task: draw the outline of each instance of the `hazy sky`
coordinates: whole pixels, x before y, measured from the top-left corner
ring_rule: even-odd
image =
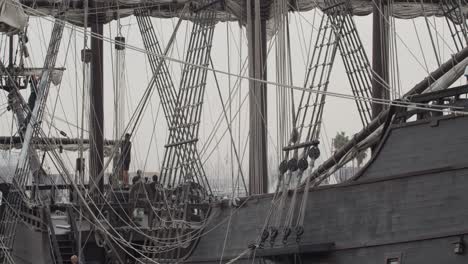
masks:
[[[64,33],[57,65],[66,67],[61,86],[51,88],[48,103],[48,113],[50,117],[56,104],[54,127],[64,131],[71,137],[77,137],[79,129],[61,120],[65,120],[72,124],[81,124],[82,88],[82,71],[79,51],[84,47],[82,33],[67,28]],[[433,49],[424,18],[412,20],[396,20],[396,38],[398,54],[399,76],[402,92],[407,91],[437,67]],[[131,170],[159,171],[162,161],[165,141],[167,140],[167,128],[156,92],[145,114],[141,125],[133,138],[133,148]],[[217,23],[211,56],[217,69],[239,74],[239,65],[244,62],[247,52],[245,30],[240,31],[238,23]],[[312,33],[316,35],[322,13],[313,10],[305,13],[291,13],[290,21],[293,80],[295,86],[303,86],[307,60],[307,47]],[[322,158],[326,158],[330,152],[331,138],[339,131],[343,131],[350,135],[360,130],[362,126],[353,100],[327,97],[321,139]],[[149,66],[146,61],[146,55],[134,50],[126,49],[126,104],[127,122],[146,88],[151,75]],[[226,123],[223,117],[221,127],[215,137],[202,154],[208,176],[213,182],[221,178],[230,178],[232,169],[237,167],[237,162],[231,163],[229,133],[222,136],[226,129]],[[214,126],[216,121],[222,113],[222,108],[212,73],[208,73],[207,83],[200,135],[199,148],[201,150]],[[31,18],[29,30],[31,60],[27,62],[29,66],[41,66],[45,55],[52,22],[42,18]],[[114,107],[112,67],[115,55],[112,44],[105,42],[105,94],[104,103],[106,120],[104,127],[106,138],[113,138],[113,125]],[[442,61],[446,61],[455,49],[444,19],[430,17],[429,21]],[[268,89],[269,97],[268,114],[270,167],[276,168],[277,164],[276,115],[275,86],[269,85]],[[224,102],[228,101],[229,89],[242,91],[233,95],[232,115],[239,110],[239,101],[244,99],[248,89],[246,80],[241,82],[241,88],[235,85],[237,78],[217,74]],[[233,135],[239,154],[243,156],[248,130],[248,101],[245,101],[237,118],[233,120]],[[338,52],[330,80],[329,91],[346,94],[352,94],[341,58]],[[135,17],[122,19],[122,32],[128,44],[139,48],[143,48]],[[371,59],[372,16],[354,18],[369,59]],[[171,51],[170,56],[182,60],[191,24],[184,21],[177,36],[176,46]],[[152,19],[164,48],[177,21],[173,19]],[[0,127],[1,135],[10,135],[12,126],[11,111],[2,115],[3,121]],[[268,59],[268,81],[276,81],[275,76],[276,71],[273,48]],[[174,85],[178,87],[182,65],[171,62],[170,67],[173,73]],[[105,26],[105,37],[115,38],[117,27],[116,21]],[[76,154],[64,152],[62,155],[72,170]],[[6,108],[6,93],[2,93],[0,104]],[[246,169],[248,152],[246,152],[242,168]],[[6,50],[6,40],[2,37],[2,50]],[[52,129],[52,135],[58,135],[57,129]],[[8,157],[9,153],[3,153],[4,158]]]

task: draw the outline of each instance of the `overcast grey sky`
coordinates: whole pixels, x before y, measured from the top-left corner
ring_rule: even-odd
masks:
[[[57,128],[66,132],[71,137],[79,136],[77,128],[60,120],[80,125],[82,81],[82,72],[79,52],[83,46],[82,34],[66,28],[62,42],[61,53],[56,64],[67,68],[63,78],[61,87],[52,87],[48,103],[48,113],[52,116],[52,110],[58,98],[54,124]],[[397,44],[401,88],[404,93],[426,76],[428,71],[436,69],[437,65],[424,17],[413,20],[396,20]],[[167,128],[156,92],[143,118],[142,125],[134,136],[133,158],[131,170],[160,171],[167,134]],[[247,52],[245,30],[240,33],[239,23],[217,23],[211,56],[217,69],[239,74],[239,65],[245,60]],[[322,158],[326,158],[330,152],[331,139],[339,130],[351,135],[362,128],[354,101],[346,99],[327,97],[321,139]],[[295,86],[303,86],[304,77],[306,68],[307,48],[311,33],[315,34],[322,13],[314,11],[303,13],[291,13],[290,20],[293,79]],[[209,179],[214,181],[225,177],[230,178],[237,165],[231,163],[229,134],[222,135],[226,129],[226,122],[222,118],[222,125],[213,141],[202,155]],[[127,48],[126,57],[127,76],[126,103],[127,121],[141,97],[151,76],[145,54]],[[222,108],[212,73],[208,73],[204,108],[200,133],[199,150],[205,144],[215,122],[222,113]],[[31,18],[29,30],[31,60],[29,66],[41,66],[44,58],[52,22],[41,18]],[[105,42],[105,122],[104,129],[106,138],[113,138],[113,86],[112,63],[114,59],[113,44]],[[270,167],[277,168],[276,115],[275,92],[277,88],[269,84],[269,100],[268,113]],[[428,22],[437,29],[437,34],[433,31],[442,61],[446,61],[454,50],[454,46],[444,19],[431,17]],[[346,94],[352,94],[339,53],[336,58],[330,81],[329,91]],[[240,147],[238,151],[242,157],[248,131],[248,102],[246,101],[240,111],[240,124],[238,118],[234,119],[233,127],[235,142]],[[369,59],[371,59],[372,16],[354,18]],[[122,19],[122,31],[129,45],[143,48],[135,17]],[[177,21],[173,19],[152,19],[161,41],[165,46]],[[184,22],[177,36],[176,46],[171,52],[170,56],[181,60],[191,23]],[[233,90],[237,78],[218,75],[224,102],[228,101],[229,82]],[[12,126],[11,113],[2,115],[3,121],[0,129],[2,135],[10,135]],[[268,81],[275,81],[274,48],[268,62]],[[170,67],[173,73],[174,84],[178,87],[182,65],[171,62]],[[105,26],[105,37],[115,38],[117,27],[115,21]],[[63,157],[71,169],[76,157],[75,153],[63,153]],[[235,93],[233,99],[232,114],[239,110],[239,93]],[[244,79],[241,83],[240,99],[245,98],[247,91],[247,83]],[[3,105],[6,101],[6,93],[0,100]],[[247,168],[247,155],[244,159],[243,168]],[[52,135],[58,135],[57,129],[52,129]],[[8,153],[3,153],[3,157],[8,157]],[[228,69],[228,56],[231,65]],[[2,42],[4,51],[6,42]],[[227,43],[229,37],[230,51]]]

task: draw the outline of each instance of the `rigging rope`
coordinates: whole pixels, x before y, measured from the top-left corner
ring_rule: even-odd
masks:
[[[39,182],[40,165],[38,164],[38,160],[34,160],[34,151],[31,147],[30,143],[34,135],[38,133],[38,129],[43,116],[43,113],[48,95],[51,81],[51,71],[54,69],[60,45],[64,27],[64,23],[60,20],[56,20],[52,32],[40,82],[38,88],[38,96],[35,102],[34,109],[23,108],[29,114],[29,118],[25,121],[28,123],[19,125],[28,125],[24,134],[23,146],[13,180],[13,184],[7,199],[9,203],[16,207],[22,204],[24,197],[19,193],[23,193],[22,189],[27,183],[31,165],[33,166],[31,172],[35,179],[35,183]],[[17,223],[13,220],[17,218],[7,209],[5,213],[2,217],[2,221],[0,225],[1,233],[7,241],[2,241],[8,248],[12,248],[16,232]],[[16,85],[14,88],[16,100],[20,100],[20,105],[26,106],[18,91]],[[10,255],[9,251],[3,251],[3,259],[5,262],[5,255]],[[64,7],[68,4],[64,2]]]

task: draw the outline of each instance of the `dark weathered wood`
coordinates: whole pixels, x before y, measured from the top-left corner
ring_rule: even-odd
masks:
[[[330,254],[319,256],[303,253],[301,257],[303,263],[385,263],[385,255],[398,252],[405,256],[403,263],[463,263],[468,260],[467,256],[454,255],[452,242],[459,236],[468,233],[468,212],[466,191],[468,187],[467,150],[459,150],[468,144],[468,134],[464,132],[468,126],[468,116],[441,120],[439,127],[427,128],[428,124],[421,123],[396,129],[386,143],[396,151],[400,148],[402,152],[391,156],[394,160],[385,169],[375,173],[379,177],[365,177],[366,171],[361,180],[333,186],[325,186],[310,190],[308,199],[304,225],[305,231],[300,243],[315,245],[334,242],[335,244]],[[228,209],[216,208],[207,230],[215,229],[202,238],[189,262],[200,263],[204,260],[214,263],[222,254],[225,261],[236,257],[250,245],[258,240],[270,207],[272,195],[252,196],[241,209]],[[279,238],[272,247],[286,247],[296,245],[295,237],[293,234],[284,246]],[[395,175],[397,169],[402,173],[412,162],[415,170],[399,175]],[[228,241],[223,253],[223,243],[227,231]],[[456,136],[443,137],[450,131],[455,132]],[[455,166],[463,159],[466,166]],[[448,147],[440,153],[441,144]],[[264,244],[265,248],[270,248],[268,239]],[[408,130],[408,136],[404,138],[405,130]],[[428,160],[424,166],[424,158]],[[420,163],[414,157],[420,158]],[[244,260],[249,260],[249,254]],[[454,157],[458,153],[460,158]]]
[[[436,100],[441,98],[450,97],[456,96],[468,93],[468,85],[463,85],[461,86],[455,87],[438,91],[434,92],[421,94],[417,94],[412,96],[408,96],[408,100],[412,102],[421,103],[430,102],[428,101]]]
[[[389,50],[388,35],[389,26],[387,22],[389,17],[386,10],[385,1],[381,0],[375,0],[373,3],[373,14],[372,57],[372,98],[379,99],[389,99],[390,95],[389,91],[385,85],[388,81],[389,72],[388,65]],[[384,105],[377,102],[372,102],[372,117],[375,118],[387,107]]]
[[[315,145],[316,147],[319,143],[319,141],[317,140],[313,140],[313,141],[301,143],[293,145],[283,147],[283,151],[288,151],[296,149],[306,148]]]
[[[104,102],[103,95],[104,91],[103,70],[103,40],[96,37],[91,37],[91,44],[92,55],[91,64],[91,81],[90,104],[90,149],[89,153],[90,171],[90,177],[98,181],[96,185],[102,193],[104,189],[104,178],[99,176],[103,170],[104,160],[103,144],[104,118],[104,113],[103,108]],[[92,21],[91,30],[93,34],[97,34],[99,36],[103,34],[103,24],[97,23],[93,23],[96,21]]]
[[[256,256],[261,257],[270,257],[286,255],[303,254],[323,254],[329,252],[333,249],[334,243],[312,244],[304,244],[300,243],[296,245],[288,245],[281,247],[269,248],[271,247],[261,248],[256,250]]]
[[[468,163],[467,156],[468,158],[468,138],[459,131],[468,131],[468,121],[466,117],[453,118],[447,119],[441,116],[434,124],[434,118],[419,122],[418,125],[409,124],[402,127],[392,129],[388,138],[385,143],[384,147],[380,150],[378,158],[372,163],[362,175],[361,178],[365,178],[384,177],[399,174],[416,172],[422,170],[426,170],[453,165]],[[451,140],[447,140],[450,136]]]
[[[267,134],[267,84],[250,80],[249,83],[249,184],[248,186],[250,195],[268,193],[268,176],[267,163],[268,165]],[[266,30],[267,32],[266,21],[261,15],[256,16],[256,10],[263,10],[268,3],[267,1],[253,0],[249,0],[245,3],[251,4],[247,13],[247,28],[248,48],[249,70],[249,77],[254,79],[263,80],[267,80],[267,41]]]

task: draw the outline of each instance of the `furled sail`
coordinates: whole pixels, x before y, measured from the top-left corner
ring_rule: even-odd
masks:
[[[32,144],[34,144],[36,149],[44,151],[48,151],[54,149],[59,149],[67,151],[76,151],[80,150],[80,145],[83,144],[83,149],[85,150],[89,149],[89,139],[84,139],[82,143],[80,139],[68,138],[49,138],[45,139],[39,138],[34,138]],[[22,140],[19,136],[8,137],[0,136],[0,150],[21,149],[22,147]],[[107,157],[111,155],[114,149],[120,142],[113,140],[104,140],[104,155]]]
[[[183,13],[183,16],[188,19],[195,19],[196,12],[182,12],[186,3],[190,1],[193,6],[192,11],[203,6],[197,7],[197,1],[179,0],[120,0],[118,1],[107,1],[109,4],[99,8],[100,20],[107,22],[115,19],[117,13],[121,18],[126,16],[133,15],[135,9],[144,8],[148,11],[150,16],[162,18],[181,17]],[[422,16],[443,16],[444,12],[441,6],[441,2],[437,2],[428,0],[416,1],[408,1],[398,0],[393,2],[392,7],[392,15],[397,18],[405,19],[409,19]],[[215,18],[218,21],[240,21],[245,24],[246,14],[246,9],[245,0],[225,0],[222,5],[212,5],[212,8],[216,9]],[[57,15],[57,3],[64,1],[62,0],[19,0],[25,10],[30,16]],[[327,0],[297,0],[292,2],[288,6],[290,12],[300,11],[298,12],[308,11],[315,8],[325,8]],[[82,25],[83,21],[83,0],[69,0],[71,6],[67,10],[66,19],[71,23]],[[373,5],[373,0],[349,0],[352,15],[364,16],[372,13]],[[462,3],[462,13],[466,16],[468,13],[468,5]],[[268,19],[273,19],[273,13],[266,10],[261,14],[269,17]],[[213,0],[213,4],[221,1]]]
[[[0,0],[0,32],[4,33],[15,34],[23,30],[27,23],[27,16],[24,11],[20,4],[15,0]]]

